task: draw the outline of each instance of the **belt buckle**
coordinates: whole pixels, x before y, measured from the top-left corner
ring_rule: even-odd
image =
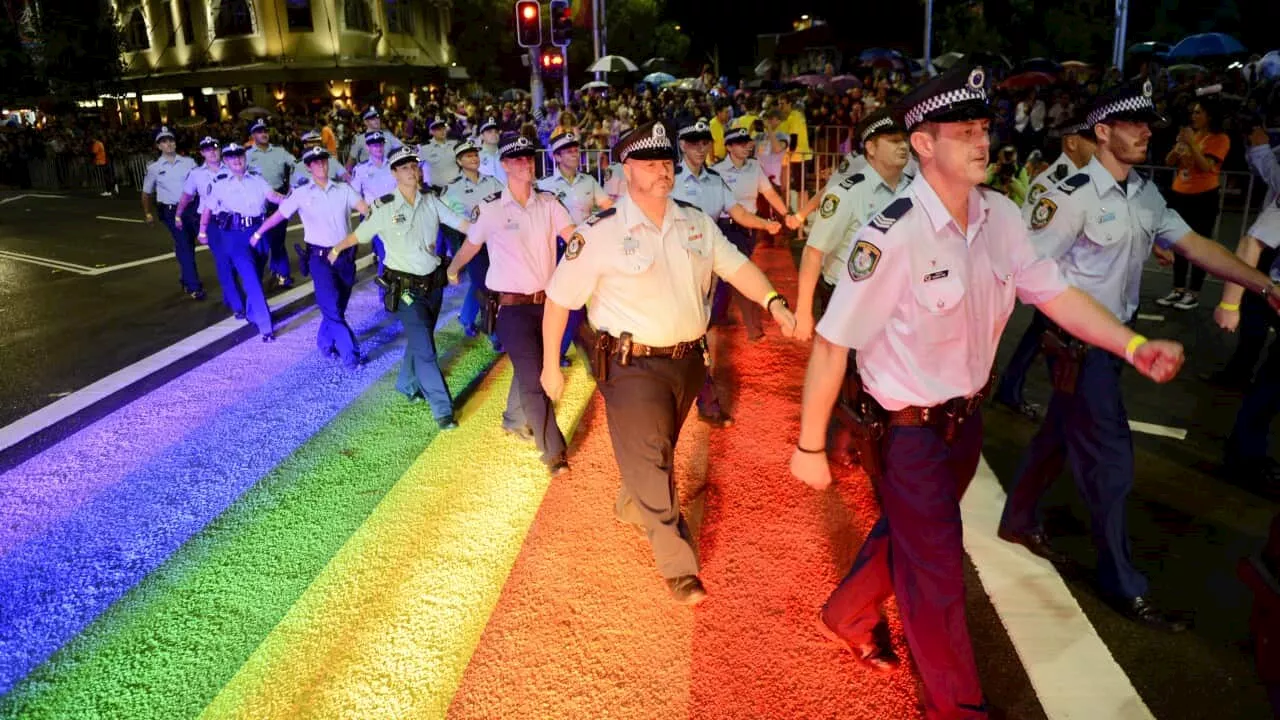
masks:
[[[687,354],[687,345],[678,342],[674,347],[671,357],[675,360],[682,360]]]

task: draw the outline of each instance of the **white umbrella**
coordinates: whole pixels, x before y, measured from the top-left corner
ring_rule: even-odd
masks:
[[[584,84],[579,90],[579,92],[583,92],[595,89],[606,89],[609,87],[608,83],[601,81],[591,81]]]
[[[585,71],[590,72],[634,72],[639,69],[634,63],[625,57],[614,55],[605,55],[600,58]]]

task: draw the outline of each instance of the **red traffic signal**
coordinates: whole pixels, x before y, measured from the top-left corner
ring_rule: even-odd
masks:
[[[538,47],[542,42],[540,8],[539,0],[518,0],[515,6],[516,18],[516,32],[518,45],[522,47]]]
[[[557,74],[563,71],[564,63],[564,58],[562,52],[558,49],[544,49],[541,54],[540,61],[543,72],[550,74]]]
[[[550,0],[550,25],[551,43],[558,47],[564,47],[570,45],[572,32],[572,8],[569,0]]]

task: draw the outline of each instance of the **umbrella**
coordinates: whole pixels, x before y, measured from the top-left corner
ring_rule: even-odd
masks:
[[[754,74],[758,77],[764,77],[775,68],[775,64],[773,60],[769,59],[763,59],[754,69]]]
[[[615,55],[605,55],[600,58],[591,65],[586,71],[589,72],[633,72],[638,70],[638,67],[631,61],[624,57]]]
[[[1154,55],[1162,55],[1167,53],[1171,50],[1172,46],[1166,43],[1149,41],[1135,44],[1129,47],[1127,51],[1128,54],[1135,57]]]
[[[822,75],[814,73],[807,73],[795,76],[788,81],[808,87],[816,88],[824,84],[826,77]]]
[[[935,58],[932,62],[933,67],[939,71],[945,71],[954,66],[964,59],[964,54],[957,52],[949,52]]]
[[[273,115],[271,111],[259,106],[251,106],[240,111],[238,115],[240,119],[247,120],[257,117],[265,117]]]
[[[1235,55],[1247,52],[1245,47],[1233,37],[1222,33],[1202,33],[1189,36],[1180,41],[1169,51],[1168,56],[1169,60],[1185,60],[1197,58]]]
[[[1006,56],[998,53],[984,51],[970,52],[965,56],[965,60],[970,63],[994,70],[1005,69],[1005,70],[1012,69],[1013,65]]]
[[[663,86],[678,90],[697,90],[701,86],[699,78],[683,78],[667,84]]]
[[[861,82],[856,76],[850,75],[840,75],[831,79],[830,84],[831,89],[838,93],[843,93],[855,88],[861,87]]]
[[[1170,75],[1177,76],[1182,76],[1208,72],[1207,68],[1201,65],[1186,63],[1175,65],[1168,67],[1167,71]]]
[[[881,48],[870,48],[862,52],[859,56],[859,60],[862,64],[881,69],[899,69],[908,66],[904,57],[899,51]]]
[[[998,86],[1003,89],[1024,89],[1039,86],[1051,85],[1057,82],[1057,78],[1053,75],[1045,72],[1037,71],[1029,71],[1013,75],[1008,78]]]
[[[654,57],[647,60],[642,63],[641,67],[652,72],[660,72],[677,64],[664,57]]]
[[[606,89],[609,87],[608,83],[601,81],[591,81],[584,84],[579,90],[579,92],[584,92],[595,89]]]
[[[663,72],[655,72],[647,75],[642,79],[644,83],[660,87],[664,85],[672,83],[678,80],[673,75]]]
[[[180,119],[174,122],[174,125],[178,127],[191,129],[203,126],[206,122],[206,118],[199,116],[189,116]]]
[[[1053,60],[1041,57],[1037,57],[1025,61],[1019,65],[1019,71],[1023,73],[1032,71],[1046,73],[1055,74],[1061,72],[1062,66]]]
[[[1257,77],[1265,79],[1273,79],[1280,78],[1280,51],[1271,51],[1262,57],[1258,62],[1256,67]]]
[[[1092,68],[1091,64],[1087,62],[1075,60],[1069,60],[1063,62],[1061,65],[1064,70],[1079,70]]]

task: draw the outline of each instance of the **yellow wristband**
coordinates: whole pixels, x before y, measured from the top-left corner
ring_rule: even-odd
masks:
[[[1222,302],[1217,306],[1221,309],[1233,312],[1238,312],[1240,308],[1240,304],[1234,304]]]
[[[1135,335],[1129,342],[1126,348],[1126,359],[1131,365],[1134,361],[1136,350],[1148,341],[1148,339],[1140,335]]]
[[[761,303],[766,310],[769,309],[769,305],[772,300],[781,294],[774,290],[767,294]]]

